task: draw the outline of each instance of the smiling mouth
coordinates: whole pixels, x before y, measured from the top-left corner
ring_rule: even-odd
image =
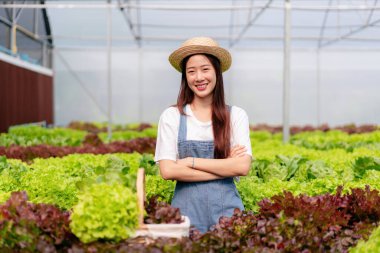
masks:
[[[202,84],[198,85],[195,85],[197,89],[197,90],[201,91],[206,89],[207,85],[208,84]]]

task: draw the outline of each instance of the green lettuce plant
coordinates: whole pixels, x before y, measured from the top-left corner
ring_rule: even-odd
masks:
[[[77,204],[73,208],[73,212],[71,216],[71,220],[70,227],[72,231],[82,242],[87,243],[95,241],[100,239],[118,241],[130,237],[138,226],[138,213],[139,213],[136,194],[126,187],[117,183],[110,184],[104,183],[93,184],[78,196],[79,200]]]
[[[0,134],[0,146],[7,146],[15,145],[28,146],[42,144],[48,144],[58,146],[79,146],[82,142],[87,132],[65,128],[45,128],[38,126],[20,126],[18,127],[14,127],[9,129],[8,133],[4,133]]]

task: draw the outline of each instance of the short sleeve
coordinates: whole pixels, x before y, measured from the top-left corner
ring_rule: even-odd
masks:
[[[160,117],[158,125],[157,139],[156,144],[155,156],[154,160],[157,162],[166,159],[176,161],[177,159],[177,143],[179,123],[179,114],[178,109],[174,107],[170,107],[163,112]]]
[[[250,136],[249,121],[247,113],[242,109],[238,107],[234,106],[233,105],[231,112],[232,135],[232,142],[231,140],[232,147],[236,145],[244,145],[247,149],[246,153],[251,156],[252,156],[252,149],[251,145]]]

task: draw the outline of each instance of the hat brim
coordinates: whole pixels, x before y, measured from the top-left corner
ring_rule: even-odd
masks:
[[[212,46],[193,45],[189,45],[189,46],[182,47],[174,51],[169,57],[169,61],[171,64],[177,71],[182,72],[182,68],[181,67],[183,59],[187,57],[188,56],[196,54],[209,54],[215,56],[220,61],[221,67],[221,71],[223,72],[229,69],[231,65],[232,59],[230,53],[225,49],[220,47]]]

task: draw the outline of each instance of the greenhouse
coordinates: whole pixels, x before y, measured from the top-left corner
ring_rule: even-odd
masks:
[[[205,1],[165,0],[50,0],[30,1],[0,1],[0,252],[380,252],[380,0],[211,0]]]

